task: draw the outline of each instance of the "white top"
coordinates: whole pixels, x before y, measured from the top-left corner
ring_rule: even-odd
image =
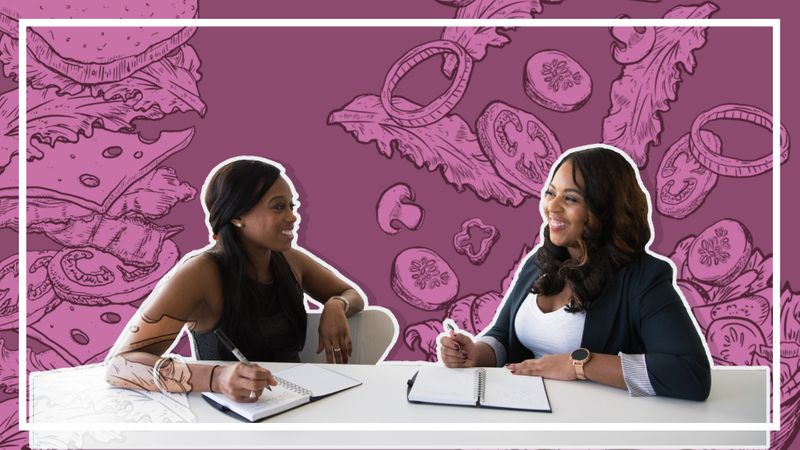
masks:
[[[537,303],[536,294],[530,292],[517,311],[514,324],[516,334],[521,344],[530,350],[536,358],[552,354],[569,354],[581,346],[586,314],[585,310],[574,314],[566,312],[563,308],[549,313],[542,312]],[[621,359],[623,375],[630,396],[650,396],[657,395],[648,377],[645,354],[629,354],[617,352]],[[478,340],[485,343],[493,349],[497,367],[501,367],[506,361],[507,353],[502,343],[490,336],[480,336]]]
[[[539,307],[537,301],[537,295],[530,292],[519,309],[515,319],[515,330],[520,343],[533,352],[536,358],[540,358],[545,355],[558,354],[569,354],[576,349],[581,347],[581,343],[586,315],[585,310],[577,313],[569,313],[563,308],[547,313],[543,312]]]

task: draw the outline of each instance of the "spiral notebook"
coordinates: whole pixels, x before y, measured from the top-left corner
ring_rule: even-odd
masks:
[[[278,385],[272,387],[272,391],[265,390],[256,402],[248,403],[241,403],[230,399],[223,394],[207,392],[202,394],[205,400],[216,408],[222,411],[251,422],[259,421],[305,404],[360,385],[359,381],[326,368],[310,364],[301,364],[283,370],[272,372],[274,378],[278,381]]]
[[[487,370],[483,368],[454,369],[437,366],[427,366],[420,369],[408,382],[407,398],[409,402],[468,406],[546,412],[551,412],[550,404],[543,379],[536,376],[513,375],[507,370]]]

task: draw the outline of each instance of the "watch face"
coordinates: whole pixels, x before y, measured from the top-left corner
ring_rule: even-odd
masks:
[[[576,350],[572,352],[571,357],[572,359],[576,361],[580,361],[586,359],[589,355],[589,354],[588,350],[582,348]]]

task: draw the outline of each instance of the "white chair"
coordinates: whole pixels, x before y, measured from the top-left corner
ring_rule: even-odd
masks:
[[[398,338],[398,324],[393,315],[385,308],[374,306],[369,306],[359,313],[348,319],[353,350],[348,362],[352,364],[375,364],[383,360]],[[318,328],[322,310],[318,311],[309,311],[305,347],[300,353],[300,360],[305,363],[326,363],[325,351],[315,354],[319,341]]]

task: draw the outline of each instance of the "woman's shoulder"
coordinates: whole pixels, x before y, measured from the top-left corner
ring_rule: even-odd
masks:
[[[521,264],[520,272],[519,273],[520,277],[527,276],[537,276],[541,270],[539,266],[538,256],[539,252],[543,251],[540,247],[538,250],[530,252],[523,260]]]
[[[635,269],[640,271],[657,273],[666,272],[672,272],[672,265],[667,257],[648,252],[643,252],[635,259],[631,265]]]
[[[215,257],[209,252],[200,252],[191,255],[184,259],[176,268],[174,277],[178,277],[181,281],[192,283],[196,286],[201,286],[205,289],[221,282],[220,279],[219,266]]]
[[[289,249],[278,253],[276,256],[283,258],[288,265],[298,283],[302,283],[302,275],[307,267],[312,258],[306,253],[294,248]]]
[[[673,266],[666,257],[646,252],[644,252],[639,255],[629,264],[620,270],[619,276],[634,283],[646,286],[665,279],[671,281],[674,273]]]
[[[182,261],[181,268],[185,270],[204,272],[208,272],[213,271],[218,272],[218,267],[217,257],[209,251],[203,251],[201,252],[197,252],[189,255]]]
[[[217,299],[221,290],[220,279],[216,264],[211,256],[198,253],[187,256],[175,267],[154,292],[152,299],[147,305],[147,313],[154,317],[159,317],[164,314],[184,320],[197,320],[202,315],[201,311]]]

